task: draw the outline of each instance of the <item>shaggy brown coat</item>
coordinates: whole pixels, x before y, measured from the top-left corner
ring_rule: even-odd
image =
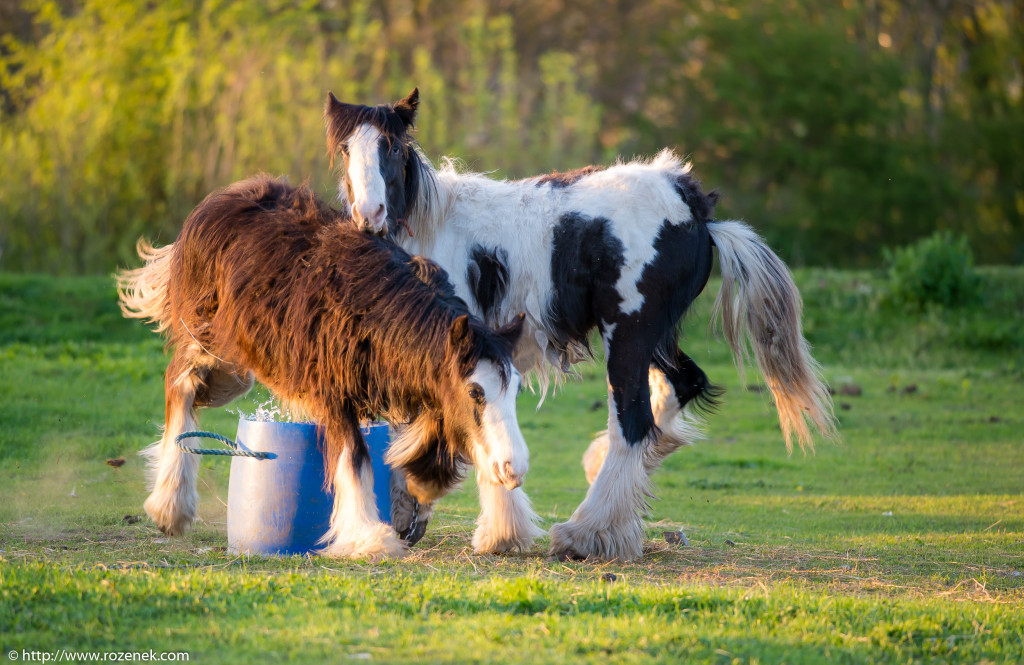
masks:
[[[127,315],[154,320],[174,350],[167,374],[168,412],[174,407],[175,387],[187,373],[199,378],[193,406],[219,405],[233,398],[232,388],[250,381],[252,374],[282,398],[296,402],[323,427],[327,483],[332,482],[339,454],[348,447],[357,471],[369,458],[358,422],[381,416],[395,423],[412,423],[421,435],[417,453],[406,460],[405,470],[410,479],[445,491],[459,480],[473,439],[479,437],[478,406],[466,395],[465,381],[481,359],[491,360],[507,377],[522,318],[496,333],[468,314],[441,269],[423,258],[414,258],[390,242],[355,230],[350,219],[321,202],[308,187],[292,187],[282,180],[261,176],[241,181],[208,196],[189,216],[170,251],[148,250],[151,260],[166,260],[167,288],[157,308],[138,305],[140,286],[132,271],[121,276],[123,307]]]

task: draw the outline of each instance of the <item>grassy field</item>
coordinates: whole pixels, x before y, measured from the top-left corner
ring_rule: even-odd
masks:
[[[201,522],[186,538],[166,539],[145,519],[142,462],[134,453],[155,439],[162,416],[163,344],[138,324],[120,319],[110,279],[0,276],[0,651],[23,661],[32,651],[188,651],[191,662],[402,662],[963,663],[1024,662],[1024,269],[986,270],[986,301],[967,310],[902,313],[879,306],[879,279],[868,273],[809,271],[797,275],[806,301],[806,329],[835,394],[843,441],[819,443],[815,454],[787,456],[773,411],[752,370],[741,381],[721,343],[705,336],[709,300],[702,298],[689,321],[687,350],[727,392],[722,410],[708,420],[707,440],[670,458],[659,473],[644,559],[632,564],[559,563],[546,558],[546,538],[524,556],[480,556],[468,547],[477,508],[473,481],[443,501],[427,535],[405,560],[377,565],[312,558],[241,558],[226,551],[227,462],[205,460],[201,472]],[[605,389],[600,367],[588,366],[536,412],[537,397],[524,392],[519,418],[532,453],[526,487],[547,526],[567,518],[586,492],[579,458],[593,433],[603,427]],[[204,427],[231,435],[240,410],[251,412],[266,396],[258,392],[230,407],[204,414]],[[662,533],[685,530],[690,546],[668,545]],[[128,460],[118,469],[104,463],[117,456]]]

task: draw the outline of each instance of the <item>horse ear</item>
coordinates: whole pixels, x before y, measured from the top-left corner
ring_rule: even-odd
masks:
[[[332,124],[339,124],[342,119],[351,114],[358,113],[358,111],[364,107],[339,101],[333,94],[333,92],[329,92],[325,106],[324,115],[329,125]]]
[[[343,125],[347,124],[343,120],[353,106],[339,101],[333,94],[333,92],[329,92],[324,111],[324,116],[328,149],[331,155],[332,167],[334,157],[339,145],[344,139],[346,130]]]
[[[419,99],[418,86],[406,97],[400,100],[393,105],[395,111],[403,122],[406,128],[408,128],[414,125]]]
[[[526,316],[525,312],[522,312],[512,320],[497,331],[498,336],[502,338],[508,342],[511,348],[515,348],[522,334]]]
[[[449,339],[450,344],[453,349],[458,349],[462,347],[469,338],[470,334],[470,329],[468,315],[460,315],[454,322],[450,330]]]
[[[351,107],[352,105],[341,102],[329,90],[324,112],[324,116],[330,124],[332,120],[346,114],[346,109]]]

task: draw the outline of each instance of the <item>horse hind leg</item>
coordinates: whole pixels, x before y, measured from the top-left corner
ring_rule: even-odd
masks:
[[[148,459],[147,476],[151,492],[144,504],[145,511],[163,533],[174,536],[183,534],[196,518],[198,509],[198,495],[196,484],[199,461],[197,456],[184,452],[176,446],[175,439],[180,433],[196,430],[195,398],[203,383],[202,379],[203,369],[197,365],[200,356],[191,349],[185,348],[175,352],[165,374],[165,424],[162,438],[140,453]]]
[[[560,559],[586,559],[592,557],[603,560],[629,561],[640,557],[645,534],[641,514],[646,513],[650,482],[645,466],[644,448],[651,443],[640,440],[629,441],[617,418],[615,397],[610,394],[609,426],[605,438],[607,442],[606,456],[584,499],[567,522],[554,525],[550,530],[552,555]]]
[[[649,369],[648,382],[650,389],[652,413],[659,432],[657,440],[646,450],[645,465],[649,473],[653,473],[664,459],[681,447],[689,445],[703,437],[699,422],[686,407],[693,403],[698,411],[709,411],[714,409],[722,390],[710,384],[705,374],[687,355],[678,350],[674,363],[669,364],[656,359]],[[582,461],[588,483],[592,484],[603,464],[608,451],[608,431],[604,430],[594,438],[584,455]]]
[[[703,438],[700,421],[693,412],[713,412],[718,404],[718,398],[722,393],[721,389],[711,384],[706,375],[693,360],[677,349],[672,363],[656,357],[649,371],[649,382],[654,416],[659,432],[657,440],[646,450],[645,465],[649,473],[653,473],[668,456],[680,448]]]
[[[360,430],[358,420],[351,414],[337,420],[328,427],[325,436],[325,449],[329,455],[337,455],[333,477],[334,505],[327,533],[319,541],[325,547],[320,551],[322,555],[339,558],[367,559],[371,561],[379,561],[386,558],[396,559],[405,555],[407,548],[393,528],[380,520],[373,490],[373,473],[368,448]]]

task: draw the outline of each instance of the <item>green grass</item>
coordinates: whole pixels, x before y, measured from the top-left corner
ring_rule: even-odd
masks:
[[[1024,269],[985,270],[987,300],[971,309],[907,315],[878,306],[880,282],[869,273],[810,271],[797,275],[805,297],[807,334],[836,394],[843,441],[818,443],[815,454],[786,454],[775,415],[752,370],[740,380],[721,341],[704,341],[709,299],[703,296],[688,322],[686,349],[727,392],[721,412],[708,420],[707,440],[670,458],[658,475],[644,559],[631,564],[560,563],[545,558],[546,538],[523,556],[481,556],[469,548],[477,506],[472,480],[442,502],[425,539],[402,561],[378,565],[318,558],[241,558],[224,551],[228,465],[223,459],[202,462],[200,524],[183,539],[164,539],[141,515],[145,490],[138,450],[156,438],[162,415],[163,344],[136,322],[121,320],[109,279],[0,276],[0,652],[50,649],[189,651],[193,662],[469,662],[900,663],[913,662],[1020,662],[1024,653],[1024,290]],[[536,412],[537,396],[523,393],[519,420],[532,452],[526,487],[547,526],[567,518],[586,492],[579,458],[591,435],[604,426],[604,381],[599,367],[587,366]],[[239,409],[250,412],[265,397],[260,392],[202,417],[205,428],[233,434]],[[667,545],[661,532],[682,528],[691,546]],[[841,394],[847,383],[861,387],[860,397]],[[104,463],[119,455],[128,461],[118,469]]]

